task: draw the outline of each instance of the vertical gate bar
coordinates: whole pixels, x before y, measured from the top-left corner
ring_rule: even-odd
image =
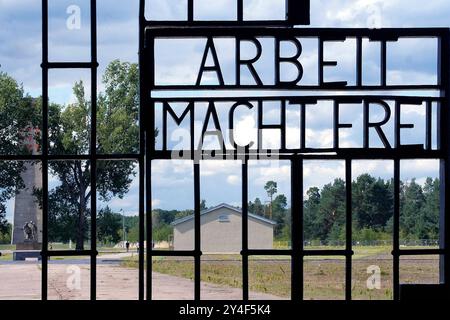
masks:
[[[352,159],[345,159],[345,168],[346,199],[346,249],[347,253],[346,257],[345,290],[345,299],[348,301],[352,299]]]
[[[324,46],[323,39],[319,37],[318,38],[318,80],[319,86],[323,86],[324,84],[324,70],[323,66],[324,54]]]
[[[300,139],[301,145],[301,149],[305,149],[306,147],[306,106],[303,102],[301,105],[301,124],[300,132],[301,136]]]
[[[339,110],[339,101],[335,100],[336,101],[333,101],[333,142],[333,148],[337,150],[339,149],[339,121],[340,117]]]
[[[399,258],[400,260],[399,251],[399,241],[400,219],[400,159],[396,158],[394,161],[394,196],[393,229],[393,292],[393,300],[399,300]]]
[[[195,281],[194,298],[197,301],[199,301],[201,297],[201,260],[200,262],[201,254],[201,226],[200,205],[201,201],[200,188],[200,166],[199,162],[194,163],[194,199],[195,203],[194,220],[194,227],[195,237],[194,241],[195,245],[195,266],[194,277]]]
[[[444,97],[443,102],[438,105],[438,121],[439,125],[438,136],[438,149],[444,152],[444,157],[440,161],[440,248],[444,249],[444,255],[440,257],[440,282],[444,284],[447,293],[447,297],[450,296],[450,285],[449,281],[450,277],[450,236],[449,232],[450,228],[449,208],[450,194],[450,136],[449,128],[450,120],[450,113],[449,109],[450,105],[450,63],[449,59],[450,49],[450,33],[447,32],[445,36],[440,37],[438,41],[438,83],[441,87],[441,97]]]
[[[96,287],[97,265],[96,261],[97,257],[97,234],[96,230],[97,204],[96,180],[97,174],[97,151],[96,147],[97,135],[97,66],[97,11],[96,0],[90,0],[91,30],[91,99],[91,137],[90,152],[91,170],[90,174],[91,202],[91,270],[90,288],[91,300],[96,300]]]
[[[243,7],[244,7],[243,4],[243,0],[237,0],[237,18],[238,22],[243,22],[244,18],[243,17],[244,15],[243,10],[244,12]]]
[[[432,120],[432,101],[427,101],[426,104],[426,138],[425,149],[428,150],[432,150],[432,131],[433,127]]]
[[[301,24],[306,25],[310,23],[310,0],[286,0],[286,19],[290,25],[294,25]]]
[[[188,0],[188,11],[187,18],[189,22],[192,22],[194,19],[194,0]]]
[[[151,206],[146,208],[145,199],[151,199],[150,179],[144,181],[145,177],[149,174],[150,164],[150,159],[144,164],[145,160],[146,144],[147,139],[145,139],[146,130],[145,121],[145,105],[144,100],[147,95],[142,94],[147,89],[146,78],[146,74],[144,71],[144,65],[145,61],[144,56],[145,32],[145,26],[146,22],[145,15],[145,0],[140,0],[139,7],[139,62],[140,84],[140,95],[139,118],[140,135],[139,148],[139,250],[138,254],[139,264],[138,276],[139,280],[138,297],[139,300],[144,300],[144,289],[145,285],[144,274],[145,270],[144,257],[144,252],[145,248],[144,243],[144,239],[146,223],[145,218],[145,206],[148,213],[151,209]],[[148,274],[151,274],[151,256],[148,255],[148,247],[149,243],[147,241],[147,287],[146,298],[151,300],[151,276],[149,280]],[[148,193],[149,194],[145,195],[145,186]]]
[[[41,295],[42,300],[48,300],[48,233],[48,64],[48,0],[42,0],[42,82],[42,114],[43,118],[42,127],[42,170],[42,248],[41,258],[42,264]]]
[[[248,266],[248,162],[245,156],[243,162],[242,167],[242,253],[241,251],[242,259],[242,276],[243,300],[248,302],[249,298],[249,289]]]
[[[387,83],[387,42],[386,40],[382,40],[381,43],[381,61],[380,65],[381,77],[381,85],[382,87],[386,87]]]
[[[150,153],[151,145],[150,133],[147,130],[145,141],[146,150],[145,169],[145,190],[146,194],[145,199],[145,218],[143,212],[140,217],[139,222],[140,226],[139,243],[139,282],[140,286],[139,291],[139,299],[144,300],[144,268],[145,270],[145,286],[146,300],[152,300],[152,263],[153,259],[152,244],[152,203],[151,205],[152,194],[151,177],[152,161]],[[146,269],[144,262],[144,252],[146,253],[145,257],[146,261]],[[140,189],[140,193],[143,192],[143,185]],[[144,236],[147,236],[144,243]],[[144,244],[146,242],[146,249]],[[139,174],[142,175],[143,171]],[[140,161],[143,162],[142,158]]]
[[[441,128],[445,130],[445,141],[446,159],[444,160],[445,174],[445,181],[444,212],[441,216],[443,229],[441,233],[444,239],[444,244],[445,252],[444,261],[442,269],[444,269],[444,281],[447,291],[447,298],[450,297],[450,219],[450,165],[450,111],[450,73],[449,75],[450,67],[449,57],[450,51],[449,47],[450,45],[450,33],[448,30],[445,39],[444,56],[445,62],[443,65],[444,70],[443,75],[445,79],[445,125]]]
[[[304,284],[303,263],[303,203],[303,160],[296,157],[291,159],[291,220],[292,224],[291,228],[292,236],[292,259],[291,263],[292,267],[291,274],[291,299],[294,301],[298,301],[303,299]]]
[[[356,40],[357,54],[357,66],[356,70],[357,78],[356,85],[358,86],[362,86],[362,37],[358,37]]]

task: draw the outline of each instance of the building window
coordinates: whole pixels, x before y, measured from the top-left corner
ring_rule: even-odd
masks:
[[[220,215],[218,219],[219,222],[224,223],[230,222],[229,216],[227,215]]]

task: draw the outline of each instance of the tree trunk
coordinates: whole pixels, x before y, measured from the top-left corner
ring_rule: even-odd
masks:
[[[79,174],[79,181],[80,189],[79,187],[80,192],[79,197],[80,201],[79,205],[78,220],[77,226],[76,243],[76,250],[84,250],[84,246],[85,224],[85,214],[87,209],[85,195],[86,191],[86,187],[84,185],[82,177],[82,174],[81,168],[77,171],[81,174]]]
[[[76,250],[84,250],[84,238],[85,230],[84,219],[85,215],[86,205],[84,198],[84,193],[79,193],[83,195],[80,198],[80,203],[78,217],[76,240]]]

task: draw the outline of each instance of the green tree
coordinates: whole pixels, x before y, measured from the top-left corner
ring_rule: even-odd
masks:
[[[11,224],[7,222],[5,225],[4,229],[1,233],[0,231],[0,244],[10,244],[11,242],[12,229],[12,225]]]
[[[107,67],[103,79],[105,94],[99,94],[97,116],[97,153],[101,154],[122,153],[135,153],[139,147],[138,131],[139,97],[138,93],[139,81],[137,65],[115,61]],[[84,250],[89,214],[88,204],[92,196],[90,184],[91,161],[68,161],[64,162],[54,161],[49,164],[51,171],[60,181],[60,185],[50,192],[50,196],[55,200],[49,204],[49,214],[56,214],[59,207],[66,205],[70,222],[75,218],[76,222],[75,229],[76,250]],[[73,88],[76,102],[65,107],[55,105],[51,105],[49,116],[49,141],[51,154],[60,154],[81,155],[89,153],[90,137],[90,118],[91,102],[87,100],[81,80]],[[132,178],[136,173],[134,161],[98,161],[97,166],[97,191],[100,201],[108,201],[113,197],[122,198],[129,189]]]
[[[379,230],[384,228],[393,214],[393,194],[391,184],[386,182],[382,179],[377,179],[367,174],[362,174],[352,184],[352,202],[353,216],[357,229],[372,228]]]
[[[278,192],[277,187],[277,182],[273,181],[267,181],[264,187],[265,191],[266,189],[267,194],[270,199],[269,218],[272,218],[273,204],[273,196]]]
[[[282,233],[283,229],[287,222],[287,199],[285,195],[281,194],[277,195],[273,201],[272,207],[273,213],[272,218],[277,224],[274,229],[275,237],[280,237]]]
[[[316,187],[312,187],[308,189],[306,195],[306,199],[303,203],[304,209],[304,240],[309,241],[317,239],[319,233],[317,232],[316,225],[317,225],[316,220],[318,216],[318,212],[321,198],[320,189]]]
[[[154,227],[153,232],[153,240],[158,242],[161,241],[169,241],[173,233],[173,227],[169,225],[165,224],[164,224],[155,229]]]
[[[423,228],[420,233],[420,239],[439,239],[439,233],[440,211],[440,183],[439,179],[434,179],[428,177],[423,188],[423,192],[425,200],[425,204],[422,209]]]
[[[135,243],[139,241],[139,216],[126,216],[125,219],[125,227],[127,231],[127,240],[130,242]],[[145,237],[145,231],[144,233],[144,239]]]
[[[248,205],[248,211],[252,213],[260,216],[264,216],[264,212],[265,212],[264,206],[259,198],[256,198],[253,203],[250,201]]]
[[[39,139],[38,131],[33,129],[39,127],[39,121],[40,107],[39,103],[24,93],[23,88],[11,77],[4,72],[0,72],[0,154],[5,155],[23,155],[31,153],[31,149],[27,147],[27,142],[28,138]],[[23,162],[17,161],[0,161],[0,234],[8,234],[8,223],[6,219],[6,202],[17,194],[20,189],[25,188],[20,175],[25,168]]]
[[[423,234],[422,231],[426,225],[422,214],[425,203],[425,197],[421,186],[417,184],[415,179],[412,179],[410,183],[402,184],[401,202],[400,226],[403,237],[411,239],[420,239]]]
[[[98,240],[104,244],[111,242],[113,243],[117,243],[121,240],[122,236],[122,215],[118,213],[114,213],[107,205],[106,207],[100,210],[98,214],[97,221],[97,232]]]
[[[317,230],[317,238],[323,241],[332,240],[339,240],[343,228],[345,228],[345,198],[345,182],[341,179],[336,179],[332,184],[328,184],[324,186],[321,192],[320,203],[318,208],[317,217],[315,220],[315,227]]]

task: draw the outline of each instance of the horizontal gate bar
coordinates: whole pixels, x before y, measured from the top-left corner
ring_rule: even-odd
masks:
[[[42,67],[46,67],[48,69],[88,69],[97,68],[100,64],[96,62],[48,62],[42,64]]]
[[[294,104],[302,103],[311,104],[317,103],[317,101],[344,101],[347,103],[361,103],[363,100],[368,101],[377,101],[381,100],[394,101],[401,101],[402,103],[433,102],[444,102],[446,97],[421,96],[417,95],[411,96],[389,95],[384,94],[376,95],[359,94],[349,95],[340,95],[332,94],[330,95],[317,95],[313,96],[309,95],[305,96],[301,95],[297,96],[293,95],[289,96],[248,96],[226,97],[207,97],[203,96],[195,97],[159,97],[150,98],[150,101],[155,103],[172,102],[244,102],[249,101],[253,102],[264,101],[277,101],[282,100]]]
[[[0,161],[38,161],[44,158],[50,161],[68,161],[72,160],[76,161],[91,160],[93,156],[89,155],[29,155],[0,155]],[[98,160],[133,160],[138,161],[142,156],[138,154],[114,154],[108,155],[97,155],[94,157]]]
[[[147,32],[146,36],[151,38],[166,37],[183,37],[187,38],[196,37],[206,37],[210,36],[219,37],[228,37],[232,36],[247,37],[274,37],[278,36],[283,37],[291,36],[302,37],[318,37],[331,40],[338,38],[366,37],[374,41],[393,41],[400,37],[444,37],[449,33],[449,28],[385,28],[381,29],[359,28],[260,28],[256,27],[242,28],[220,27],[172,28],[146,27]]]
[[[243,250],[241,251],[241,255],[254,256],[291,256],[295,254],[294,250],[289,249],[287,250],[282,250],[260,249],[250,249],[245,251]],[[354,255],[354,252],[351,250],[311,250],[304,249],[301,253],[301,255],[306,256],[345,256]]]
[[[66,257],[72,256],[70,257],[77,256],[89,256],[98,255],[98,252],[95,250],[48,250],[46,251],[44,250],[40,252],[43,257],[46,257],[44,256],[51,257],[59,256],[63,257],[68,256]]]
[[[296,157],[308,160],[343,160],[347,159],[360,160],[366,160],[423,159],[444,159],[444,152],[440,150],[406,149],[401,148],[399,149],[358,148],[349,148],[335,149],[331,148],[329,149],[318,149],[276,150],[272,153],[266,150],[260,151],[255,150],[245,153],[234,150],[231,150],[224,153],[217,150],[205,150],[192,152],[185,150],[170,150],[166,151],[158,150],[154,152],[151,158],[153,160],[233,160],[244,158],[248,160],[289,160]]]
[[[289,84],[269,85],[231,85],[227,84],[223,85],[156,85],[152,87],[152,90],[157,91],[185,91],[214,90],[260,90],[269,91],[276,90],[311,91],[324,91],[328,90],[341,91],[355,91],[359,90],[372,91],[395,90],[397,91],[438,90],[442,90],[443,87],[436,85],[428,85],[430,84],[420,85],[415,84],[409,85],[336,85],[331,83],[322,86],[312,85],[293,85]]]
[[[162,250],[149,250],[150,255],[153,256],[157,256],[161,257],[170,256],[185,257],[189,257],[202,256],[202,251],[190,250],[183,251],[177,250],[166,251]]]
[[[354,251],[352,250],[348,250],[344,249],[340,250],[309,250],[306,248],[303,253],[304,256],[350,256],[354,255]]]

